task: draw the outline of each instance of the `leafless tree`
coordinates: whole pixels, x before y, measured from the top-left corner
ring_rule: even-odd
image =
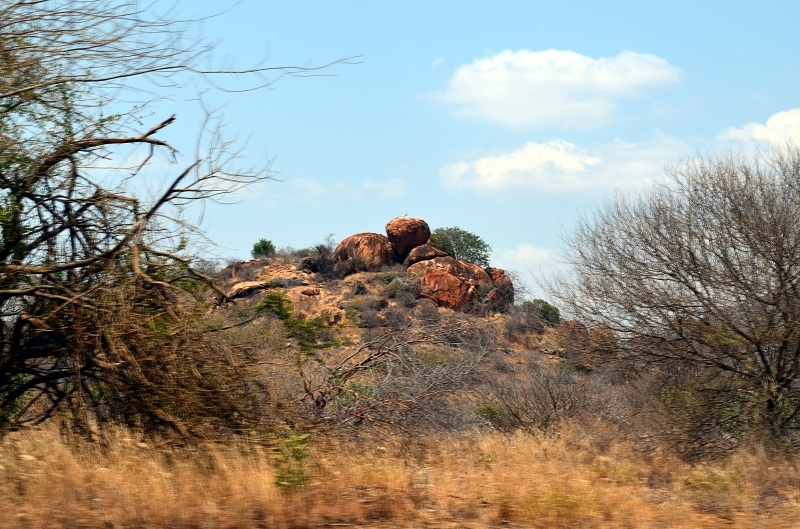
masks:
[[[450,406],[447,401],[468,386],[477,367],[493,347],[493,335],[469,321],[455,315],[435,323],[410,323],[402,328],[387,330],[353,349],[345,349],[338,355],[319,355],[301,365],[306,400],[314,405],[320,413],[340,425],[367,424],[396,427],[405,429],[417,426],[440,427],[458,426],[458,406]],[[468,404],[469,414],[474,408]]]
[[[569,272],[551,282],[552,292],[580,321],[610,329],[617,341],[617,354],[633,362],[675,362],[694,373],[693,402],[716,402],[716,419],[733,430],[761,418],[776,436],[800,427],[800,394],[797,387],[800,374],[800,201],[800,148],[790,145],[772,150],[728,155],[713,159],[696,158],[668,169],[666,179],[643,193],[630,196],[618,195],[582,221],[566,241]],[[709,399],[698,399],[705,392]]]
[[[43,420],[61,410],[90,421],[117,420],[146,427],[169,427],[183,434],[205,421],[190,418],[205,417],[218,427],[221,421],[242,426],[252,389],[241,385],[243,363],[205,332],[197,318],[197,298],[210,282],[191,267],[191,229],[181,218],[182,208],[270,178],[268,167],[236,168],[237,151],[211,123],[199,133],[202,140],[194,161],[161,178],[162,190],[149,196],[144,194],[143,173],[156,156],[174,160],[176,150],[161,136],[175,116],[154,120],[143,108],[193,75],[216,87],[228,80],[255,88],[271,83],[277,76],[313,74],[318,68],[254,66],[243,69],[205,67],[214,45],[196,34],[197,21],[173,19],[173,13],[156,14],[161,4],[105,0],[13,0],[0,5],[0,319],[0,423],[6,427]]]
[[[558,368],[542,368],[528,372],[520,379],[514,379],[502,384],[494,383],[486,397],[490,404],[479,407],[479,414],[494,426],[503,429],[513,429],[517,428],[547,430],[565,420],[573,417],[582,411],[587,411],[589,399],[586,389],[586,383],[581,383],[580,376],[573,372]]]

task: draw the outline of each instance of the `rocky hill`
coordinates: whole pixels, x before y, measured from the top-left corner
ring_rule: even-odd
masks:
[[[387,222],[386,234],[360,233],[345,238],[334,248],[332,244],[233,264],[226,269],[223,287],[214,295],[210,317],[255,339],[253,347],[264,362],[272,404],[300,403],[301,409],[288,406],[305,419],[323,419],[336,424],[392,424],[407,428],[419,426],[463,427],[486,421],[505,426],[523,422],[546,423],[571,412],[557,407],[543,414],[533,410],[513,417],[502,410],[502,399],[514,392],[530,394],[530,382],[552,366],[567,365],[560,383],[573,384],[588,370],[592,351],[602,350],[602,336],[571,321],[558,325],[543,320],[531,302],[515,303],[513,283],[505,271],[460,260],[427,243],[431,232],[423,219],[400,217]]]

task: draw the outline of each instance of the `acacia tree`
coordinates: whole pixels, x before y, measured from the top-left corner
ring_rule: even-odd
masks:
[[[195,161],[162,178],[163,189],[152,197],[141,194],[143,173],[157,155],[173,158],[176,151],[161,135],[176,117],[152,121],[143,98],[176,87],[187,73],[208,80],[248,77],[253,88],[272,82],[268,75],[300,75],[314,68],[257,67],[244,70],[202,70],[199,66],[214,46],[190,35],[197,24],[154,14],[155,4],[142,8],[136,1],[74,0],[51,1],[21,0],[0,5],[0,322],[0,426],[7,427],[45,419],[62,410],[83,423],[110,420],[154,428],[169,427],[184,435],[205,425],[242,427],[255,414],[248,407],[257,391],[241,374],[246,365],[203,329],[196,319],[198,295],[209,282],[191,267],[191,228],[180,219],[183,206],[210,199],[270,177],[267,168],[237,168],[232,165],[238,154],[215,127],[204,128]],[[122,108],[123,101],[131,101],[129,108],[112,116],[105,114],[106,107]],[[140,160],[131,166],[117,161],[122,157]]]
[[[708,160],[696,158],[669,169],[665,180],[639,195],[615,197],[582,221],[566,241],[569,272],[551,283],[552,293],[564,303],[573,315],[589,324],[603,326],[615,333],[621,355],[632,361],[665,362],[680,366],[696,375],[690,392],[709,397],[692,402],[716,402],[716,420],[733,431],[760,418],[776,436],[800,428],[800,235],[800,148],[791,145],[770,151],[727,156]]]

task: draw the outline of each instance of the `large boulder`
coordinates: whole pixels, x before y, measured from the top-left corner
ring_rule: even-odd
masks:
[[[387,235],[396,255],[398,262],[403,262],[406,258],[412,249],[426,243],[429,238],[431,233],[428,225],[423,219],[404,217],[398,217],[388,222],[385,227]]]
[[[350,236],[341,241],[334,252],[333,257],[335,262],[334,267],[334,272],[341,277],[360,271],[378,271],[385,266],[396,263],[395,252],[388,238],[382,235],[374,233],[363,233]]]
[[[447,253],[437,248],[427,244],[423,244],[416,247],[411,250],[403,263],[407,267],[419,262],[433,259],[437,257],[446,257]]]
[[[249,297],[268,288],[267,283],[260,281],[241,281],[230,286],[225,294],[228,300]]]
[[[472,263],[457,260],[448,256],[418,262],[408,267],[408,274],[415,279],[414,287],[416,292],[419,296],[435,301],[437,305],[457,310],[463,310],[469,308],[474,300],[479,300],[494,288],[491,278],[480,266]]]

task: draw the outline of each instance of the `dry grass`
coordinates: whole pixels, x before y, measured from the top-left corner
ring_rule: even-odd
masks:
[[[277,458],[272,450],[244,445],[207,447],[201,450],[156,448],[121,430],[108,437],[103,447],[64,440],[52,431],[32,431],[8,436],[0,445],[0,526],[11,528],[293,528],[330,526],[475,528],[500,525],[515,527],[686,528],[743,527],[781,528],[800,527],[800,457],[774,458],[759,450],[738,453],[723,461],[691,466],[664,454],[638,454],[622,444],[599,450],[586,435],[569,428],[550,438],[487,433],[444,439],[406,440],[386,438],[365,448],[353,442],[336,443],[332,438],[310,440],[310,457],[303,463],[310,479],[304,490],[291,492],[276,485]]]

